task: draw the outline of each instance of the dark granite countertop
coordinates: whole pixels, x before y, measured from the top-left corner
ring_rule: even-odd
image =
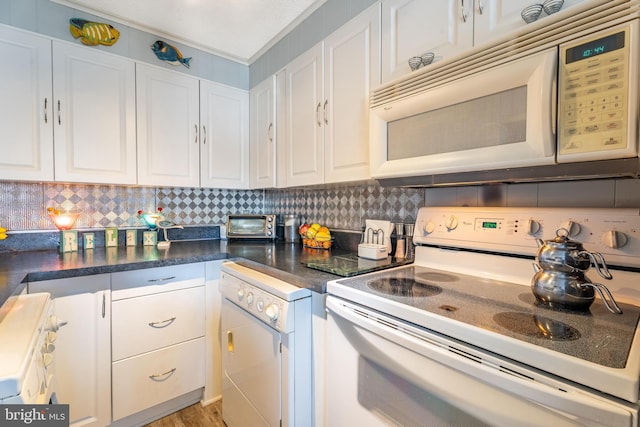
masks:
[[[182,264],[228,259],[233,259],[240,264],[250,267],[298,286],[320,293],[326,292],[326,282],[340,277],[335,275],[308,268],[301,262],[325,259],[331,255],[349,253],[343,249],[323,250],[304,248],[299,244],[279,242],[208,240],[201,241],[174,241],[167,250],[149,246],[124,247],[120,246],[111,248],[99,247],[92,250],[66,253],[62,254],[54,250],[17,252],[0,254],[0,307],[11,296],[22,292],[27,282],[56,279]]]

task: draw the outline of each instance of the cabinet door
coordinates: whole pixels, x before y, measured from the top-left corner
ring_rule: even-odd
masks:
[[[287,151],[288,130],[287,122],[288,114],[286,86],[287,88],[287,76],[286,69],[282,69],[275,74],[275,121],[276,149],[276,186],[279,188],[286,187],[287,177],[286,179]]]
[[[276,145],[275,141],[276,131],[274,119],[275,99],[274,92],[275,76],[271,76],[250,90],[250,166],[251,188],[273,188],[276,184]]]
[[[521,17],[521,11],[526,7],[535,3],[527,0],[475,0],[474,21],[474,45],[478,46],[486,42],[504,35],[513,30],[523,27],[527,25]],[[584,1],[585,0],[564,0],[563,9]],[[543,12],[539,19],[543,18],[547,15]]]
[[[324,91],[326,100],[325,107],[324,133],[325,143],[325,183],[336,182],[369,179],[369,107],[368,102],[370,90],[380,83],[379,52],[379,6],[375,5],[330,35],[324,42]]]
[[[324,137],[323,80],[322,76],[323,68],[323,57],[322,42],[294,60],[286,67],[287,79],[287,98],[286,185],[291,186],[319,184],[324,183]]]
[[[192,77],[156,67],[138,63],[136,67],[137,123],[137,143],[138,185],[162,185],[180,187],[199,186],[199,80]]]
[[[411,57],[420,55],[427,52],[433,52],[437,58],[447,58],[471,47],[473,43],[473,0],[443,0],[435,1],[413,0],[384,0],[382,4],[382,81],[386,82],[410,73],[408,61]]]
[[[34,180],[53,181],[53,124],[51,58],[51,40],[0,25],[0,55],[4,59],[0,65],[1,76],[0,83],[0,91],[2,98],[0,105],[0,179],[11,180]]]
[[[220,322],[221,304],[222,296],[219,289],[219,282],[221,266],[224,261],[209,261],[205,263],[205,275],[206,279],[205,286],[205,351],[204,359],[205,363],[205,388],[203,394],[203,403],[206,404],[212,403],[220,397],[222,392],[221,338],[220,329]]]
[[[201,185],[207,187],[245,189],[249,187],[249,95],[247,91],[242,90],[216,83],[202,80],[200,84],[201,162]]]
[[[53,41],[53,72],[56,116],[54,128],[55,140],[55,180],[60,181],[124,184],[136,184],[135,86],[135,65],[133,61],[96,50]]]
[[[69,404],[71,424],[98,427],[109,425],[111,421],[111,351],[110,328],[111,317],[110,306],[110,276],[105,274],[95,276],[34,282],[28,284],[29,293],[49,292],[54,299],[56,314],[59,319],[68,322],[58,330],[55,345],[55,372],[57,383],[57,396],[60,403]]]

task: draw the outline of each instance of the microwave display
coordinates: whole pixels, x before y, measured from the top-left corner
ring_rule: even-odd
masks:
[[[619,32],[614,34],[567,49],[566,54],[566,63],[568,64],[617,50],[624,48],[625,44],[625,32]]]

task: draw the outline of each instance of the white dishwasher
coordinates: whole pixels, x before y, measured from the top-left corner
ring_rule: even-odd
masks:
[[[312,424],[312,364],[311,323],[311,292],[233,262],[227,262],[222,265],[220,288],[223,296],[221,321],[223,382],[222,399],[223,418],[228,427],[261,426],[307,426]]]

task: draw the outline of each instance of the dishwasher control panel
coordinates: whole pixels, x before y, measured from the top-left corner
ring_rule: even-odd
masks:
[[[257,285],[249,282],[250,278],[243,277],[242,271],[231,271],[236,264],[228,263],[223,266],[220,282],[220,289],[223,297],[278,331],[285,333],[293,332],[295,328],[295,302],[302,298],[310,297],[310,291],[306,289],[301,289],[307,292],[297,292],[299,288],[293,289],[294,293],[306,296],[289,301],[276,295],[269,291],[269,283],[273,284],[274,278],[265,279]],[[294,286],[283,282],[278,285]],[[234,264],[230,269],[229,264]]]

